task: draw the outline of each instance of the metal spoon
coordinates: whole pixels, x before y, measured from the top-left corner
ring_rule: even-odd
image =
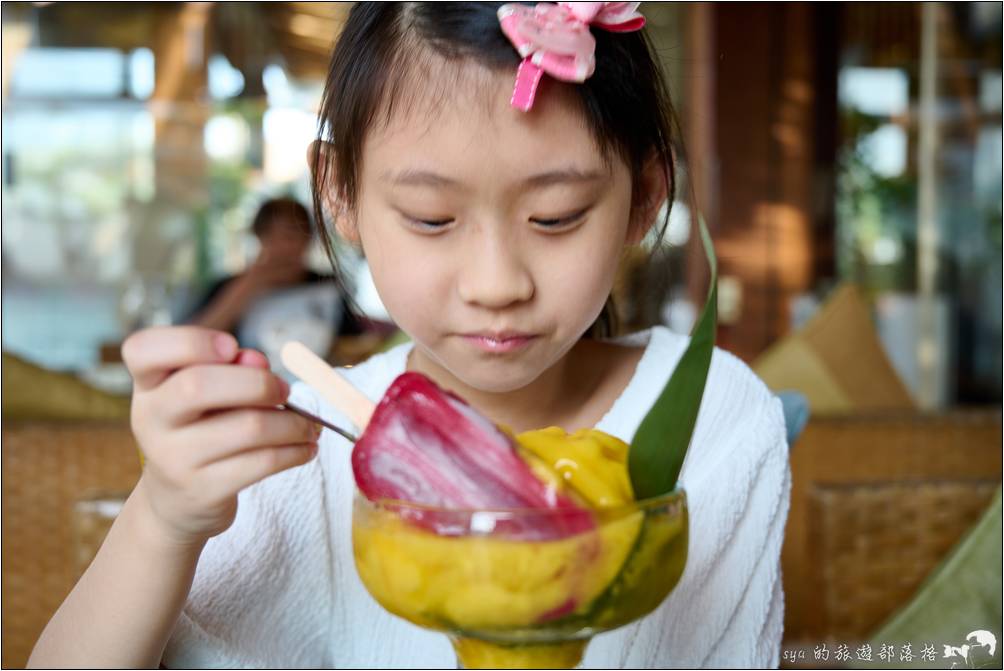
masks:
[[[279,407],[290,411],[301,416],[308,420],[327,428],[337,433],[353,443],[357,440],[356,436],[333,424],[293,404],[287,402]]]

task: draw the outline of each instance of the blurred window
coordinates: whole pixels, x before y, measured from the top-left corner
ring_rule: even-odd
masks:
[[[929,407],[1001,399],[1001,215],[1001,5],[997,3],[914,3],[875,5],[845,4],[845,27],[839,75],[840,133],[837,210],[839,276],[861,283],[876,300],[878,327],[895,367],[916,396]],[[925,117],[922,96],[922,79],[932,74],[934,83],[933,116]],[[934,275],[933,291],[925,291],[918,279],[925,254]],[[930,242],[923,233],[925,215],[918,204],[925,198],[934,203]],[[935,139],[930,165],[925,166],[921,138],[926,131]],[[928,59],[922,56],[925,45],[931,50]],[[928,187],[920,175],[931,175]],[[930,31],[924,38],[925,20]],[[923,317],[927,309],[935,318]]]
[[[18,97],[85,97],[105,98],[118,96],[125,93],[128,74],[128,57],[120,51],[107,49],[30,48],[21,55],[12,77],[11,94]]]
[[[279,59],[260,45],[247,45],[248,30],[270,31],[269,11],[281,18],[287,10],[240,3],[204,11],[185,5],[134,5],[127,11],[81,10],[71,4],[25,3],[4,11],[3,204],[3,348],[50,368],[78,370],[96,366],[102,345],[115,345],[133,328],[176,320],[214,279],[242,271],[257,249],[249,226],[258,205],[269,196],[290,195],[309,203],[305,155],[316,129],[316,110],[323,81],[293,79]],[[310,257],[315,271],[330,270],[322,250],[315,248]],[[349,274],[355,273],[359,260],[346,253]]]

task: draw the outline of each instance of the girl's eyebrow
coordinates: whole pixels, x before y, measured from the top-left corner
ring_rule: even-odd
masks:
[[[584,183],[600,181],[608,177],[608,171],[598,169],[584,170],[574,167],[566,167],[533,175],[523,180],[522,186],[527,189],[540,188],[557,184],[568,183]]]
[[[557,184],[593,182],[601,180],[609,176],[607,171],[595,169],[585,170],[571,166],[532,175],[521,181],[520,186],[524,189],[538,189]],[[386,171],[380,176],[380,180],[398,186],[424,186],[449,188],[459,190],[467,190],[466,185],[462,182],[452,178],[441,175],[432,171],[417,169],[404,169],[397,171]]]

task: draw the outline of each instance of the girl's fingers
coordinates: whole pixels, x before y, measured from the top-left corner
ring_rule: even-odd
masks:
[[[185,368],[172,375],[153,392],[149,401],[160,406],[159,412],[162,420],[167,426],[181,426],[197,419],[208,411],[242,407],[273,407],[283,403],[289,395],[289,385],[268,370],[250,366],[222,365],[203,365]]]
[[[200,477],[207,487],[235,493],[271,475],[308,462],[317,454],[317,443],[298,444],[260,448],[239,453],[208,465],[200,470]]]
[[[220,364],[232,362],[238,351],[237,341],[231,334],[195,326],[153,327],[136,332],[127,338],[122,347],[123,359],[133,378],[137,390],[144,391],[157,386],[174,371],[184,367],[200,364]]]
[[[316,442],[320,433],[317,425],[289,411],[274,409],[239,409],[214,414],[198,422],[178,430],[174,443],[190,450],[194,448],[197,453],[190,457],[194,466],[199,467],[225,459],[244,451],[291,444],[306,444]]]
[[[270,367],[268,359],[264,354],[256,350],[250,349],[241,349],[238,354],[234,362],[239,365],[253,367],[268,370]]]

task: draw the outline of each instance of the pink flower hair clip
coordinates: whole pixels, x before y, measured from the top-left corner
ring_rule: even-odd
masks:
[[[523,58],[517,73],[511,105],[525,112],[531,109],[541,77],[545,72],[555,78],[566,82],[581,83],[593,74],[595,67],[595,39],[590,31],[590,26],[613,32],[631,32],[639,30],[645,25],[645,18],[636,10],[640,2],[562,2],[557,4],[542,2],[534,6],[511,3],[499,8],[498,15],[502,30]]]

